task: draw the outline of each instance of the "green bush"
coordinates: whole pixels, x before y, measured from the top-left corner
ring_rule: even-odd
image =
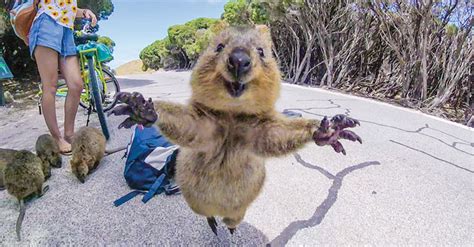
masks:
[[[200,54],[207,46],[212,36],[223,28],[224,24],[221,20],[208,18],[198,18],[181,25],[177,25],[171,26],[168,30],[168,36],[161,40],[156,41],[143,49],[140,54],[140,58],[143,63],[143,70],[152,69],[157,70],[161,68],[166,70],[173,69],[187,69],[193,66]]]
[[[104,45],[108,46],[108,48],[112,51],[116,44],[115,43],[112,39],[106,36],[100,36],[97,42],[100,43],[104,44]]]
[[[269,17],[268,12],[264,5],[262,1],[236,0],[230,0],[224,7],[224,12],[222,15],[222,19],[229,23],[233,25],[263,24],[269,21]]]
[[[11,70],[15,78],[29,78],[37,76],[37,71],[36,64],[31,58],[29,53],[29,49],[23,41],[16,36],[9,22],[8,15],[4,8],[0,8],[0,26],[2,29],[0,32],[0,53],[4,58],[7,64]]]

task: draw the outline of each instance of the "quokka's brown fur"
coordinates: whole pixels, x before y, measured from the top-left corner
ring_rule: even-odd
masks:
[[[154,101],[155,109],[160,116],[157,124],[165,136],[182,147],[177,160],[176,181],[180,186],[185,199],[193,211],[206,217],[221,216],[224,222],[230,229],[234,229],[242,220],[248,207],[258,195],[264,183],[265,175],[264,162],[266,158],[285,155],[294,152],[312,140],[313,134],[319,126],[319,121],[315,120],[297,119],[291,120],[284,117],[275,111],[275,104],[279,96],[280,88],[280,73],[276,62],[272,54],[270,30],[264,26],[248,29],[231,28],[221,33],[201,56],[193,71],[191,80],[192,96],[188,105],[183,105],[162,101]],[[227,68],[230,53],[237,49],[242,49],[252,58],[251,71],[244,77],[247,87],[241,97],[232,97],[224,85],[233,79]],[[223,49],[217,50],[218,45]],[[263,51],[264,57],[259,53]]]
[[[57,143],[50,134],[45,134],[38,137],[35,147],[37,156],[44,162],[49,164],[52,167],[56,168],[60,168],[62,165],[62,158],[60,152],[59,147]]]
[[[8,193],[17,198],[20,204],[20,214],[18,218],[16,228],[18,240],[21,240],[20,232],[21,230],[21,226],[25,213],[26,209],[24,205],[24,199],[32,195],[36,195],[41,196],[43,193],[43,184],[48,176],[49,168],[49,163],[43,163],[40,158],[31,152],[24,150],[19,151],[6,149],[0,149],[0,166],[4,166],[4,183]]]
[[[13,161],[15,153],[19,151],[8,149],[0,149],[0,190],[4,190],[5,189],[4,174],[7,163],[11,163]]]
[[[0,188],[5,187],[5,171],[6,167],[10,164],[17,164],[23,160],[22,154],[29,159],[36,161],[39,159],[32,159],[33,156],[38,158],[38,156],[31,152],[24,150],[18,151],[20,150],[4,149],[0,149]],[[45,179],[48,179],[51,175],[51,168],[49,163],[44,163],[42,162],[38,164],[40,168]]]
[[[70,162],[72,173],[76,176],[83,184],[87,175],[94,169],[98,166],[105,153],[106,141],[104,136],[101,131],[95,128],[89,127],[83,127],[75,133],[73,138],[72,147],[72,157]]]
[[[46,179],[43,170],[43,163],[35,154],[29,151],[23,150],[20,151],[4,149],[0,149],[0,164],[5,161],[4,178],[5,187],[9,193],[20,200],[33,194],[42,191],[42,185]]]

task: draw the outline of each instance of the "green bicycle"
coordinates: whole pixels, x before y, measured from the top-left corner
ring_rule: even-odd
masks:
[[[98,36],[94,33],[89,33],[75,32],[79,37],[78,39],[81,44],[77,46],[81,69],[81,75],[84,82],[84,88],[80,98],[80,106],[87,110],[88,117],[86,125],[88,125],[90,120],[90,116],[92,112],[96,112],[101,126],[102,131],[107,140],[111,137],[107,124],[105,113],[116,105],[115,94],[120,92],[120,87],[118,82],[112,72],[102,66],[102,63],[113,59],[110,51],[105,45],[96,43]],[[65,83],[58,83],[56,96],[63,97],[67,96],[67,87]],[[41,115],[41,98],[42,92],[40,87],[38,106]]]

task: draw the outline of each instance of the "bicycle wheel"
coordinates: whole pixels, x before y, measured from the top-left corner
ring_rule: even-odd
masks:
[[[103,110],[102,100],[101,89],[100,91],[97,75],[94,70],[95,66],[94,65],[93,57],[87,59],[90,79],[90,88],[93,102],[92,102],[95,107],[103,133],[106,139],[108,140],[110,136],[106,120],[104,111]]]
[[[116,94],[120,92],[120,86],[118,81],[115,77],[113,73],[109,70],[105,68],[101,68],[104,75],[104,79],[106,84],[107,89],[104,93],[104,96],[105,94],[103,105],[104,103],[104,112],[106,112],[113,108],[117,103],[116,97],[115,99]]]
[[[120,93],[120,86],[117,79],[115,77],[112,72],[105,68],[102,68],[102,72],[104,76],[105,83],[106,83],[107,88],[106,92],[102,92],[103,99],[102,97],[103,108],[104,112],[106,112],[113,108],[116,104],[117,102],[115,98],[115,96],[119,91]],[[89,109],[89,103],[88,99],[81,97],[80,106],[85,109]],[[94,107],[93,109],[94,113],[96,111]]]

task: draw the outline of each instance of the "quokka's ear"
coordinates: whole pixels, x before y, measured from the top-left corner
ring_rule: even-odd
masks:
[[[256,25],[255,27],[258,32],[271,44],[272,42],[271,33],[270,28],[266,25]]]

